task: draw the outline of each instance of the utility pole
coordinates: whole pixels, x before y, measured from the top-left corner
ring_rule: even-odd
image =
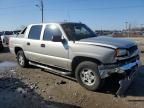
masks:
[[[43,13],[44,7],[43,0],[41,0],[41,4],[42,16],[42,24],[44,20],[44,16],[43,18],[44,15]]]
[[[128,22],[125,22],[125,28],[127,32]]]
[[[128,39],[130,36],[131,24],[129,24],[128,33]]]
[[[43,0],[40,0],[40,4],[36,4],[35,6],[39,8],[40,8],[41,12],[41,20],[43,24],[44,20],[44,5]]]
[[[127,34],[129,38],[129,34],[128,31],[129,33],[128,28],[128,22],[125,22],[125,26],[126,36]]]

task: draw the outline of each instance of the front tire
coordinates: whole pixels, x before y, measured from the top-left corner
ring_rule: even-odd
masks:
[[[101,80],[97,66],[97,64],[93,62],[89,61],[83,61],[85,62],[81,62],[77,67],[75,73],[76,78],[80,85],[89,90],[94,91],[98,90],[100,87],[102,80]]]
[[[18,50],[17,57],[17,61],[19,65],[19,66],[24,68],[28,66],[28,61],[25,56],[23,51],[21,49],[19,52]]]

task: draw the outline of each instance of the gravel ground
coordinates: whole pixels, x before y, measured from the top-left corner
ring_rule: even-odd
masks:
[[[0,53],[0,108],[55,108],[143,108],[144,104],[144,76],[143,72],[144,68],[142,67],[141,66],[140,71],[137,77],[132,84],[126,93],[126,96],[122,98],[118,98],[114,96],[115,91],[117,88],[117,86],[112,79],[105,83],[105,88],[104,88],[98,92],[94,92],[88,91],[83,88],[77,83],[73,80],[69,78],[64,78],[64,77],[52,74],[35,67],[24,68],[24,69],[19,67],[16,62],[15,56],[9,53],[10,52],[6,49],[5,51]],[[143,53],[142,55],[141,54],[142,58],[144,57]]]

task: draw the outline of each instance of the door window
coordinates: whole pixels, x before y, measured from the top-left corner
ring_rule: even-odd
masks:
[[[40,38],[42,27],[42,25],[35,25],[33,26],[32,26],[29,33],[28,38],[31,39],[39,40]]]
[[[47,25],[44,31],[43,40],[47,40],[48,41],[52,40],[52,37],[55,36],[61,36],[62,34],[59,28],[60,27],[55,26],[57,25],[51,24],[53,25]]]

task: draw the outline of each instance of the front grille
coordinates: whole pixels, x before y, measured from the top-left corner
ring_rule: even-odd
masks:
[[[131,55],[136,51],[137,51],[138,48],[136,44],[135,46],[133,46],[128,49],[127,49],[129,53],[129,55]]]
[[[130,58],[122,60],[118,60],[119,67],[120,66],[125,65],[126,64],[136,62],[134,61],[139,60],[139,55],[136,56],[131,58]]]
[[[122,60],[117,60],[117,62],[112,64],[104,64],[104,68],[109,69],[114,68],[120,67],[127,64],[135,62],[137,62],[135,61],[140,59],[139,55],[126,59]],[[100,67],[99,68],[103,69],[103,67],[98,66]]]

